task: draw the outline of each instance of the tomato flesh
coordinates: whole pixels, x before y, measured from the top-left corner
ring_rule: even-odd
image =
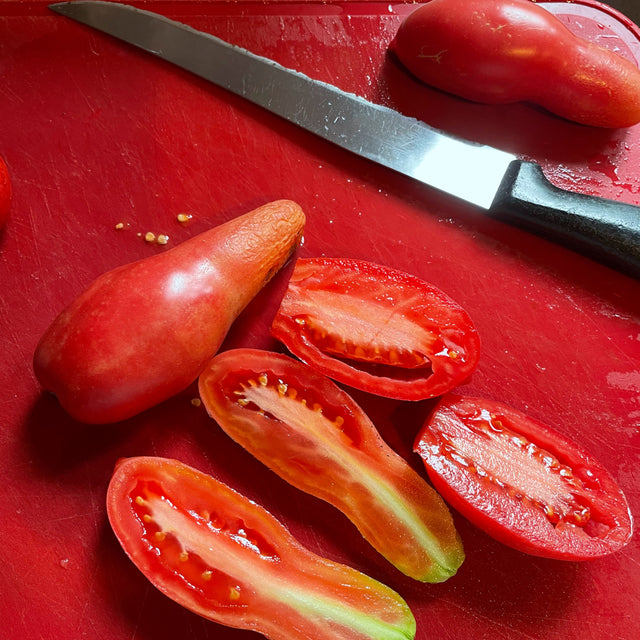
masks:
[[[402,572],[420,581],[441,582],[454,574],[464,559],[464,553],[451,516],[443,500],[403,459],[387,446],[361,408],[329,379],[306,365],[284,355],[251,349],[236,349],[217,355],[199,378],[200,395],[209,413],[226,433],[253,455],[294,486],[328,502],[342,511],[376,549]]]
[[[405,602],[391,589],[355,570],[319,557],[300,545],[276,519],[258,505],[211,477],[175,460],[151,457],[127,458],[118,464],[109,486],[107,502],[110,523],[126,553],[156,587],[183,606],[209,619],[234,627],[255,630],[272,639],[375,639],[404,640],[415,635],[415,621]]]
[[[559,559],[580,560],[603,556],[626,545],[632,535],[632,520],[625,497],[613,478],[598,462],[567,439],[536,420],[502,404],[486,400],[449,395],[442,399],[416,439],[415,449],[422,457],[431,480],[449,503],[478,526],[502,542],[530,554]]]
[[[469,377],[478,364],[480,344],[474,325],[466,312],[442,291],[412,275],[364,261],[344,259],[298,259],[284,298],[272,324],[271,333],[284,343],[293,354],[328,376],[356,388],[388,397],[407,400],[420,400],[445,393]]]

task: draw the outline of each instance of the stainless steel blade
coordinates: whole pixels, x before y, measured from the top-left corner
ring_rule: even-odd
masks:
[[[51,5],[53,10],[138,47],[212,82],[341,147],[454,196],[486,209],[490,208],[507,170],[515,156],[494,148],[458,139],[433,128],[424,123],[305,75],[215,37],[151,12],[112,2],[79,0]]]

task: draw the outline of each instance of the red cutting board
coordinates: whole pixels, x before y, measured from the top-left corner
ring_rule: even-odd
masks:
[[[36,342],[55,315],[99,274],[120,264],[160,252],[201,231],[275,198],[291,198],[303,205],[309,219],[300,256],[345,256],[370,260],[408,271],[436,284],[464,306],[474,319],[484,343],[481,364],[466,388],[529,412],[580,443],[607,466],[627,495],[633,512],[640,515],[640,287],[638,282],[550,242],[504,224],[336,148],[164,62],[48,11],[44,2],[0,2],[0,153],[8,163],[15,188],[11,219],[0,235],[0,633],[2,639],[172,640],[178,638],[249,640],[257,635],[223,627],[190,614],[155,590],[124,555],[107,524],[103,497],[116,459],[141,454],[172,456],[212,474],[264,505],[313,550],[364,571],[402,593],[416,615],[419,639],[462,640],[502,639],[633,640],[640,629],[640,545],[637,536],[622,553],[588,563],[569,563],[532,558],[500,545],[455,515],[468,557],[457,575],[442,585],[421,585],[401,575],[372,550],[340,512],[288,486],[230,440],[200,409],[191,405],[195,386],[155,409],[119,425],[87,426],[73,422],[50,396],[41,393],[30,366]],[[578,126],[526,105],[491,107],[468,103],[419,85],[387,57],[387,48],[403,16],[415,7],[394,2],[171,2],[145,5],[304,72],[474,140],[490,143],[539,162],[558,186],[640,204],[640,126],[615,132]],[[616,13],[592,2],[544,3],[577,31],[640,61],[640,31]],[[409,404],[353,393],[392,447],[424,473],[410,446],[432,402]],[[280,349],[267,331],[291,270],[290,264],[242,314],[223,345]],[[146,243],[139,233],[168,234],[167,247]],[[194,216],[186,226],[176,222],[179,212]]]

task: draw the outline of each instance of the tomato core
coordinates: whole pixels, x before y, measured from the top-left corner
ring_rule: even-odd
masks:
[[[476,420],[469,422],[469,428],[475,435],[473,441],[461,433],[451,436],[440,432],[437,436],[441,450],[453,461],[465,467],[470,472],[499,487],[512,498],[540,509],[553,525],[563,522],[583,527],[590,521],[591,509],[585,498],[583,481],[576,477],[571,467],[561,463],[553,454],[538,446],[523,436],[505,427],[495,414],[482,411]],[[533,465],[527,464],[527,460],[534,460],[537,464]],[[523,475],[523,469],[529,470]],[[513,464],[519,460],[521,464]]]
[[[304,332],[308,340],[312,342],[321,352],[346,359],[366,363],[382,364],[394,367],[410,369],[431,367],[431,362],[427,355],[415,349],[403,348],[394,348],[390,346],[376,344],[375,342],[355,342],[350,337],[343,334],[329,333],[314,321],[314,317],[296,317],[295,321]]]
[[[253,410],[265,418],[279,422],[299,422],[309,420],[309,416],[321,417],[324,429],[331,427],[356,447],[360,440],[359,431],[353,420],[345,414],[344,407],[334,405],[317,395],[313,388],[304,388],[294,379],[272,372],[264,371],[257,375],[253,374],[239,375],[229,385],[225,380],[224,389],[232,389],[231,393],[227,392],[227,398],[245,410]],[[282,404],[281,399],[289,401]]]

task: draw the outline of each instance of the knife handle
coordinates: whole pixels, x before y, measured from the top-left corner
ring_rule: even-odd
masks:
[[[640,207],[616,201],[563,190],[550,183],[544,175],[540,166],[531,162],[516,160],[510,165],[490,210],[500,218],[564,244],[607,265],[636,278],[640,278]]]

